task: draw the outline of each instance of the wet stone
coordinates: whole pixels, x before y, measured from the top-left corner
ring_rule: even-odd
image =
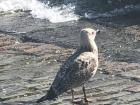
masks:
[[[97,28],[101,30],[100,34],[96,36],[96,42],[99,48],[99,68],[95,76],[92,78],[85,84],[86,88],[87,98],[92,101],[88,105],[129,105],[140,104],[140,88],[139,84],[140,80],[140,67],[139,60],[140,62],[139,45],[139,25],[132,24],[127,26],[123,27],[125,23],[120,19],[117,21],[121,21],[120,24],[115,24],[115,22],[110,22],[109,24],[106,22],[97,20],[97,22],[88,20],[80,20],[76,22],[70,22],[51,24],[44,20],[34,19],[28,14],[24,13],[18,14],[13,15],[6,15],[0,16],[0,20],[4,20],[0,24],[1,29],[0,36],[0,105],[37,105],[35,102],[37,99],[46,94],[55,76],[61,65],[70,55],[74,53],[79,44],[79,33],[82,28],[86,27]],[[68,92],[63,94],[55,101],[46,101],[38,105],[71,105],[72,105],[71,94],[69,90]],[[83,98],[83,93],[81,87],[73,89],[75,90],[75,99],[78,103],[76,104],[84,105]],[[16,24],[18,20],[20,23]],[[13,34],[15,30],[17,33]],[[7,30],[10,32],[8,34]]]

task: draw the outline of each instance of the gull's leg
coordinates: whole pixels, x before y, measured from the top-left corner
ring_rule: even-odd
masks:
[[[86,103],[88,102],[85,90],[85,86],[83,84],[83,88],[84,100]]]
[[[74,90],[71,88],[72,100],[73,103],[74,101]]]

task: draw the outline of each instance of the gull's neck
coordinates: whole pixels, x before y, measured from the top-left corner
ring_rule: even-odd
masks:
[[[85,52],[89,52],[98,53],[98,50],[95,42],[94,39],[88,39],[90,40],[83,42],[85,41],[81,41],[80,46],[80,50]]]

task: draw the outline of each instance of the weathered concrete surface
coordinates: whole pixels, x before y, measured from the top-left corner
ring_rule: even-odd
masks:
[[[88,98],[92,101],[88,105],[139,105],[140,103],[140,38],[140,28],[139,24],[134,24],[128,25],[118,22],[120,24],[116,24],[112,22],[103,22],[80,20],[82,21],[55,24],[51,24],[44,20],[33,19],[30,15],[25,14],[21,14],[9,15],[0,16],[0,20],[4,20],[0,24],[1,29],[0,38],[0,105],[65,105],[71,105],[71,95],[69,91],[61,96],[58,100],[50,102],[46,102],[38,104],[35,103],[36,100],[46,93],[52,82],[59,67],[64,60],[73,53],[75,49],[78,45],[79,35],[80,29],[84,27],[92,27],[99,28],[102,32],[96,37],[96,41],[99,48],[99,56],[100,66],[98,71],[95,77],[90,80],[86,85],[86,90]],[[78,105],[84,105],[83,101],[79,101],[83,98],[82,92],[80,87],[75,90],[75,97]]]

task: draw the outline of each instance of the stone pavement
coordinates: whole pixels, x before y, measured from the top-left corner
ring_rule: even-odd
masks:
[[[56,73],[59,69],[59,67],[64,60],[73,53],[74,49],[70,48],[64,48],[56,45],[50,44],[41,43],[27,42],[21,42],[15,37],[3,34],[0,34],[0,105],[58,105],[71,105],[71,95],[69,91],[61,96],[57,101],[53,102],[46,102],[38,104],[34,103],[36,99],[40,98],[40,97],[46,93],[52,82]],[[100,66],[97,73],[95,77],[90,80],[86,85],[86,90],[88,98],[91,102],[89,105],[140,105],[140,65],[138,61],[139,59],[134,62],[127,62],[125,57],[129,55],[124,56],[122,60],[119,57],[113,58],[114,56],[109,53],[111,55],[108,57],[106,57],[108,53],[100,50],[99,58],[100,62]],[[82,101],[78,101],[83,98],[82,92],[80,87],[75,90],[75,97],[79,105],[84,105]],[[110,61],[110,56],[114,59]],[[139,53],[139,49],[137,49],[137,53]],[[115,49],[111,50],[115,52]],[[107,45],[103,47],[108,47]],[[123,54],[119,55],[122,56]],[[131,54],[130,57],[131,59]]]

